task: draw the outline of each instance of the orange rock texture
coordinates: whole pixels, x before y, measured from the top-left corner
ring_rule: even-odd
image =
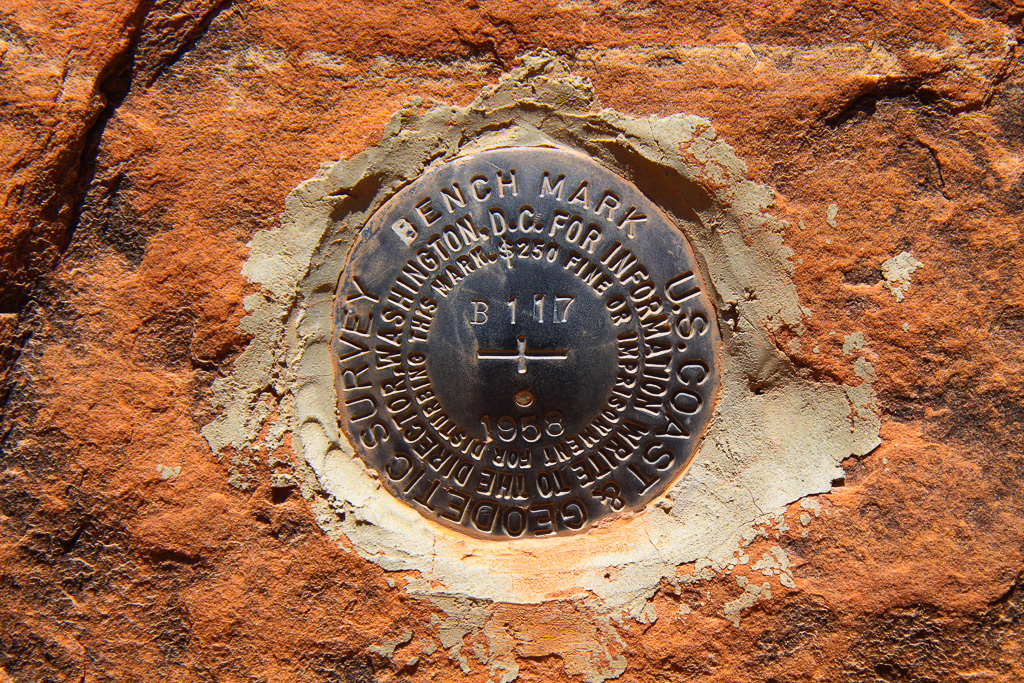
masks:
[[[1024,681],[1024,246],[1024,68],[1021,0],[799,2],[614,0],[318,3],[301,0],[7,2],[0,12],[0,390],[0,681],[590,681],[974,681]],[[280,482],[296,467],[287,433],[276,451],[213,454],[198,430],[212,420],[211,387],[245,347],[243,298],[256,291],[240,273],[254,233],[277,224],[286,194],[325,162],[355,154],[376,142],[393,112],[415,97],[462,105],[539,47],[551,51],[592,84],[602,105],[635,115],[697,114],[706,118],[748,164],[750,179],[774,188],[808,330],[777,335],[777,344],[815,377],[852,384],[870,379],[878,396],[882,445],[868,456],[843,462],[846,475],[831,492],[793,505],[745,549],[750,562],[682,589],[666,584],[636,618],[613,618],[573,600],[490,607],[488,623],[461,623],[405,591],[405,579],[361,559],[320,530],[310,501]],[[790,567],[777,572],[777,547]]]

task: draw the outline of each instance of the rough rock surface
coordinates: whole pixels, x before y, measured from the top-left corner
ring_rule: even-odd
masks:
[[[1024,225],[1024,66],[1020,1],[755,3],[591,2],[344,3],[325,8],[309,1],[22,3],[10,0],[0,12],[0,62],[3,198],[0,208],[0,681],[295,680],[299,681],[502,680],[893,681],[1024,680],[1024,452],[1024,280],[1020,231]],[[779,332],[776,344],[816,377],[850,385],[869,380],[878,396],[882,445],[865,457],[845,461],[843,486],[791,505],[742,550],[747,561],[698,582],[667,584],[629,614],[603,614],[572,600],[525,604],[434,603],[409,596],[409,573],[390,574],[328,538],[314,520],[314,504],[288,485],[295,466],[287,433],[273,451],[212,453],[198,431],[214,419],[210,388],[245,347],[243,299],[255,291],[240,273],[255,232],[276,225],[287,192],[324,162],[355,154],[376,142],[392,113],[414,97],[463,105],[537,47],[553,50],[591,83],[602,104],[636,116],[683,112],[706,117],[749,166],[750,179],[774,188],[805,319],[803,335]],[[267,395],[267,431],[283,397]],[[680,576],[703,575],[698,563],[680,567]]]

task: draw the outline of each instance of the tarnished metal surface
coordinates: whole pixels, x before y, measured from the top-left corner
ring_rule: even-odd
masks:
[[[361,459],[379,474],[383,487],[430,519],[479,537],[524,538],[580,531],[605,516],[643,507],[672,483],[691,460],[712,413],[718,385],[716,318],[688,243],[678,229],[635,186],[584,155],[563,150],[537,147],[497,149],[462,157],[426,173],[392,197],[363,227],[337,288],[333,348],[341,425]]]

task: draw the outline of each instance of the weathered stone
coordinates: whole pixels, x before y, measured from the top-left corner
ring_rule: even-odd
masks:
[[[904,3],[503,3],[323,6],[291,2],[9,4],[0,18],[4,199],[0,213],[0,355],[3,364],[0,493],[0,680],[608,680],[1021,680],[1024,503],[1020,494],[1024,351],[1024,279],[1020,276],[1024,67],[1018,54],[1024,8],[1010,2],[916,5]],[[439,102],[464,107],[537,48],[553,49],[601,104],[642,121],[679,114],[700,116],[748,167],[734,182],[772,187],[779,249],[787,249],[797,309],[760,326],[773,348],[806,382],[849,388],[849,415],[878,415],[881,446],[845,461],[831,490],[761,514],[722,561],[689,561],[611,609],[604,597],[570,594],[517,603],[446,593],[417,569],[388,572],[341,538],[336,504],[311,487],[289,420],[296,413],[282,340],[259,336],[286,321],[292,289],[257,288],[242,273],[254,236],[277,227],[287,193],[319,166],[366,151]],[[255,387],[232,442],[213,453],[199,431],[220,419],[228,378]],[[719,309],[726,323],[763,304],[740,290]],[[638,566],[625,564],[600,573],[611,589]],[[268,358],[247,377],[236,375],[243,353]],[[379,181],[352,171],[356,202]],[[588,102],[571,88],[553,106],[577,110]],[[722,489],[724,509],[750,494]],[[710,196],[723,187],[705,178]]]

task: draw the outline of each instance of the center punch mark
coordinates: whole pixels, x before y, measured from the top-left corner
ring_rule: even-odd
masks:
[[[557,350],[536,350],[528,353],[526,349],[526,335],[519,335],[517,339],[517,350],[478,350],[478,360],[516,360],[518,364],[518,374],[525,374],[527,370],[527,360],[567,360],[567,350],[563,349]]]

